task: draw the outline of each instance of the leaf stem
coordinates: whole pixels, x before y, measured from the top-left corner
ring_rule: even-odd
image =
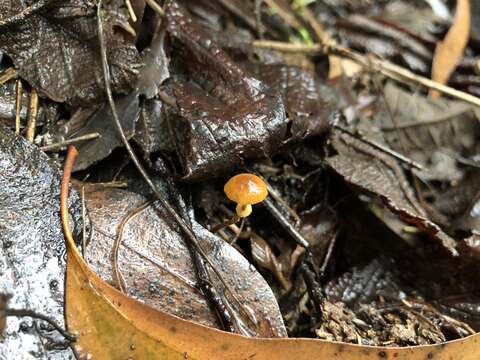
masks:
[[[70,145],[68,148],[67,153],[65,160],[64,166],[64,170],[61,182],[60,201],[60,212],[63,231],[66,239],[67,248],[70,248],[76,250],[75,244],[69,224],[68,211],[69,184],[71,176],[72,169],[76,158],[78,154],[78,152],[74,146]]]

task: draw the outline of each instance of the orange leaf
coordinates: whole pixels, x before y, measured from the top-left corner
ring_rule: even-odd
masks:
[[[70,232],[68,224],[67,201],[69,172],[75,155],[74,150],[69,150],[62,181],[61,212],[67,246],[67,265],[65,307],[67,327],[69,331],[76,334],[79,338],[72,346],[80,359],[100,359],[104,360],[131,359],[139,360],[158,359],[179,359],[214,360],[218,359],[239,360],[251,359],[258,360],[300,360],[323,359],[360,360],[383,359],[408,360],[432,359],[441,360],[477,360],[480,349],[480,334],[444,344],[403,348],[392,348],[372,347],[310,339],[271,339],[251,338],[221,331],[190,322],[154,309],[125,295],[103,281],[90,269],[78,252]]]
[[[436,81],[442,84],[446,84],[451,74],[462,57],[469,37],[470,25],[470,0],[457,0],[455,17],[452,25],[445,37],[444,40],[438,43],[434,54],[432,68],[432,80]],[[437,97],[441,94],[437,91],[431,89],[430,94],[431,97]]]

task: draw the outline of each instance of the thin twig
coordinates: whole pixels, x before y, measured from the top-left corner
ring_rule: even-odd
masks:
[[[261,16],[261,9],[263,1],[264,0],[255,0],[254,8],[255,18],[255,27],[259,38],[262,39],[264,38],[265,27],[263,26]]]
[[[86,187],[87,185],[90,192],[95,191],[101,190],[109,188],[128,188],[128,183],[123,181],[119,181],[101,182],[84,182],[78,181],[81,183],[85,184]]]
[[[163,8],[154,0],[146,0],[146,2],[152,9],[153,10],[157,13],[162,17],[165,15]]]
[[[151,201],[148,201],[138,207],[137,207],[130,212],[123,218],[118,227],[116,237],[112,248],[111,257],[113,277],[113,281],[117,284],[120,290],[124,293],[126,293],[126,283],[122,273],[121,272],[118,265],[118,259],[119,249],[122,242],[123,238],[124,229],[128,221],[133,218],[151,205]]]
[[[66,140],[61,142],[43,146],[39,148],[44,151],[51,151],[55,150],[60,149],[68,145],[73,144],[77,142],[95,139],[101,137],[101,134],[100,134],[96,132],[92,132],[94,133],[89,133],[84,135],[69,139]]]
[[[86,216],[85,195],[85,186],[82,185],[81,190],[81,194],[82,214],[82,254],[84,259],[86,259],[86,220],[85,222]]]
[[[12,79],[17,77],[18,74],[17,73],[13,67],[8,67],[4,72],[0,74],[0,85]]]
[[[301,220],[298,214],[291,207],[269,183],[264,177],[259,175],[265,182],[267,185],[268,192],[271,196],[274,199],[287,210],[290,214],[295,220],[297,224],[301,221]]]
[[[309,243],[287,219],[283,215],[276,207],[271,200],[267,198],[262,203],[272,215],[280,224],[292,237],[296,243],[304,248],[309,251],[310,247]]]
[[[323,280],[327,268],[336,243],[337,237],[338,232],[334,232],[329,242],[328,247],[321,266],[319,270],[320,280]]]
[[[394,80],[404,83],[413,83],[421,85],[427,88],[436,90],[442,93],[464,101],[476,106],[480,106],[480,98],[467,93],[439,83],[427,78],[418,75],[402,67],[372,55],[364,55],[343,46],[335,44],[322,45],[322,44],[307,45],[299,44],[293,44],[284,42],[265,40],[257,40],[252,43],[253,47],[272,49],[287,52],[299,52],[313,55],[316,54],[332,54],[347,58],[357,63],[363,67],[372,69],[381,73],[385,76]]]
[[[23,87],[21,79],[16,80],[16,99],[15,108],[16,112],[15,119],[15,134],[18,135],[20,134],[20,126],[21,126],[20,122],[21,118],[22,100],[22,89]]]
[[[30,96],[30,101],[29,106],[27,126],[26,133],[26,139],[31,142],[33,142],[34,141],[36,125],[36,121],[38,109],[38,95],[35,89],[32,88]]]
[[[71,342],[76,341],[76,337],[60,326],[52,319],[45,315],[36,312],[32,310],[22,309],[14,309],[8,308],[4,311],[6,316],[25,317],[30,317],[36,319],[42,320],[46,322],[56,329],[64,338]]]
[[[418,163],[403,155],[387,147],[372,140],[366,138],[361,134],[356,134],[347,129],[335,124],[334,123],[333,127],[338,130],[371,146],[376,149],[385,153],[410,166],[423,171],[424,167]]]
[[[125,0],[125,3],[127,7],[130,17],[134,23],[137,22],[137,17],[133,8],[130,0]]]

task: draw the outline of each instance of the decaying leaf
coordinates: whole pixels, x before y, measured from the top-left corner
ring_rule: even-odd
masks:
[[[401,168],[394,159],[357,140],[349,135],[335,131],[331,141],[338,154],[326,159],[327,163],[348,182],[380,197],[385,204],[390,210],[399,215],[401,219],[423,230],[438,241],[454,255],[458,254],[455,241],[435,224],[428,219],[425,211],[416,198]]]
[[[455,17],[452,25],[450,29],[447,33],[443,41],[439,42],[435,50],[432,67],[432,80],[436,81],[442,84],[446,84],[451,74],[462,57],[469,38],[470,28],[470,0],[457,0],[456,11]],[[430,96],[437,97],[441,94],[435,90],[430,91]]]
[[[79,154],[79,158],[75,165],[75,171],[82,170],[107,157],[114,149],[123,145],[120,136],[113,123],[113,116],[109,106],[106,102],[94,112],[89,118],[86,123],[80,130],[69,132],[68,136],[69,138],[81,136],[96,132],[102,135],[93,141],[82,142],[78,144]],[[127,139],[132,138],[135,133],[135,125],[139,117],[140,110],[138,97],[135,92],[117,99],[116,104],[121,124]]]
[[[153,307],[182,318],[213,327],[220,327],[215,314],[210,307],[208,301],[202,293],[199,285],[191,256],[179,229],[170,222],[165,211],[153,204],[130,218],[123,228],[122,242],[119,246],[118,266],[123,276],[127,294]],[[238,251],[191,219],[193,228],[201,245],[209,255],[214,265],[221,273],[228,286],[256,318],[257,326],[253,327],[245,322],[244,326],[249,327],[251,333],[261,337],[286,337],[286,332],[276,300],[270,288],[262,277]],[[90,192],[87,185],[86,197],[93,233],[87,249],[87,258],[93,270],[109,283],[115,284],[112,268],[111,254],[119,231],[119,224],[146,201],[145,197],[120,189],[112,189]],[[220,288],[222,293],[226,291],[222,285],[216,281],[214,273],[211,271],[212,284]]]
[[[369,136],[378,137],[391,148],[411,158],[422,165],[426,170],[414,170],[417,175],[424,180],[459,181],[465,174],[459,166],[457,157],[467,157],[475,152],[476,140],[480,133],[479,113],[477,109],[463,102],[442,98],[434,99],[411,93],[400,88],[389,82],[384,86],[384,98],[388,109],[381,110],[374,117],[375,125],[379,127],[381,132],[375,131],[373,127],[368,128],[365,121],[360,126],[363,131],[369,132]]]
[[[61,2],[49,0],[36,1],[27,8],[21,0],[10,1],[8,6],[0,6],[0,49],[11,58],[19,75],[30,83],[40,93],[56,101],[74,104],[99,103],[104,100],[103,79],[97,38],[95,10],[95,3],[85,0],[70,0]],[[134,45],[113,34],[113,26],[122,26],[125,21],[126,8],[118,8],[119,2],[111,2],[108,14],[114,14],[106,22],[112,35],[108,42],[109,51],[108,56],[111,67],[113,90],[124,94],[130,90],[140,63],[139,55]]]
[[[305,71],[295,66],[288,66],[281,64],[270,65],[252,64],[249,67],[254,75],[267,84],[272,90],[280,94],[284,103],[287,116],[290,123],[289,131],[284,142],[296,141],[324,133],[329,127],[329,121],[338,107],[340,101],[335,89],[326,84],[321,82]]]

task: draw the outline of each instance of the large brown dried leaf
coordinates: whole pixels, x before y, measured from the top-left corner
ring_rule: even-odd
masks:
[[[455,17],[452,25],[445,37],[444,40],[438,43],[434,55],[432,67],[432,80],[436,81],[442,84],[446,84],[451,74],[462,57],[469,38],[470,26],[470,0],[457,0],[456,11]],[[438,97],[441,93],[432,90],[429,94],[433,97]]]
[[[69,330],[77,333],[79,337],[74,346],[78,355],[97,359],[113,359],[132,358],[143,360],[158,358],[175,360],[194,359],[200,360],[223,359],[238,360],[249,359],[308,360],[316,358],[332,359],[340,356],[345,360],[369,360],[375,358],[394,358],[400,360],[421,360],[431,358],[442,360],[454,359],[459,360],[476,360],[479,347],[477,334],[457,341],[436,345],[403,348],[393,347],[370,347],[310,339],[263,339],[249,338],[220,331],[183,320],[152,308],[126,296],[105,283],[87,267],[72,242],[68,246],[67,288],[66,301],[67,322]]]

